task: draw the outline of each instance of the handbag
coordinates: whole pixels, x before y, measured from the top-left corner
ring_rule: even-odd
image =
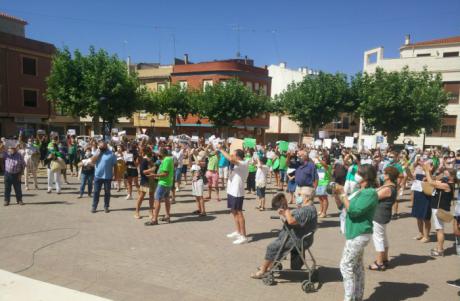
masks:
[[[50,164],[50,169],[52,172],[56,172],[61,170],[61,166],[60,166],[59,162],[56,161],[58,160],[53,160]]]
[[[428,196],[432,196],[433,195],[434,187],[430,184],[427,182],[422,182],[422,190],[424,194]]]
[[[453,215],[449,212],[443,209],[439,208],[442,192],[442,190],[439,194],[438,204],[436,214],[437,218],[443,221],[443,222],[450,223],[453,219]]]

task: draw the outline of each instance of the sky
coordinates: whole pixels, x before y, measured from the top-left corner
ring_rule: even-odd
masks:
[[[348,0],[306,0],[300,1],[282,0],[249,0],[215,1],[201,0],[190,1],[176,0],[163,1],[147,0],[113,1],[107,0],[78,1],[48,0],[0,0],[0,11],[25,19],[29,24],[26,28],[26,35],[30,38],[52,43],[58,48],[67,47],[87,52],[90,44],[124,58],[130,56],[133,63],[148,62],[172,63],[174,56],[182,58],[184,53],[188,53],[190,61],[195,62],[235,58],[237,53],[255,60],[255,65],[262,66],[286,62],[289,68],[305,67],[328,72],[341,72],[351,75],[362,70],[364,51],[380,46],[385,48],[384,57],[397,57],[399,48],[404,43],[404,35],[410,34],[413,42],[460,35],[460,0],[396,0],[374,1]]]

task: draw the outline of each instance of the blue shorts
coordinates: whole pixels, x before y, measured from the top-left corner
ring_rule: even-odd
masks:
[[[243,205],[244,197],[237,197],[227,194],[227,208],[237,211],[242,211],[243,209]]]
[[[286,172],[288,171],[284,170],[279,170],[280,174],[280,180],[282,183],[286,182],[286,175],[287,173]]]
[[[176,168],[175,171],[175,181],[178,182],[180,181],[182,173],[182,168]]]
[[[169,196],[171,189],[170,187],[166,187],[159,185],[158,185],[155,191],[154,199],[157,201],[164,201],[169,198]]]
[[[327,194],[326,190],[327,186],[317,186],[315,194],[317,196],[327,196]]]
[[[257,197],[264,198],[265,196],[265,192],[266,188],[264,187],[256,187],[256,193]]]

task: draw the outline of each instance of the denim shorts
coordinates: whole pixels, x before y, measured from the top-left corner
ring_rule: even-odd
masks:
[[[182,168],[176,168],[175,171],[175,176],[174,180],[177,182],[179,182],[181,179],[182,172]]]
[[[169,196],[171,189],[170,187],[166,187],[159,185],[158,185],[155,191],[154,199],[161,202],[164,201],[169,198]]]
[[[283,184],[286,180],[286,170],[279,170],[280,174],[280,180]]]
[[[264,198],[265,196],[265,192],[266,188],[264,187],[256,187],[256,193],[257,197]]]

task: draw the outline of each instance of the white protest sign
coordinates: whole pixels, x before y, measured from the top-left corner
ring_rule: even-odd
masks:
[[[46,134],[45,130],[39,129],[38,131],[37,129],[37,134],[40,135],[45,135]]]
[[[166,141],[166,138],[164,137],[160,137],[160,141]]]
[[[381,143],[380,145],[380,149],[383,150],[387,149],[389,145],[387,144],[389,143]]]
[[[332,145],[332,139],[324,139],[323,143],[323,147],[326,148],[331,149]]]
[[[74,129],[68,129],[67,132],[68,135],[73,136],[71,135],[76,135],[76,130]]]
[[[198,142],[199,141],[199,137],[197,136],[192,136],[191,139],[192,142]]]
[[[118,136],[122,136],[126,135],[126,131],[120,131],[119,133],[118,131]]]
[[[318,133],[318,137],[321,139],[327,138],[326,137],[327,134],[326,131],[319,131]]]
[[[112,128],[111,131],[113,133],[118,133],[119,131],[119,129],[117,128]]]
[[[373,148],[372,138],[370,137],[365,137],[363,143],[364,148],[368,149],[369,150]]]
[[[227,142],[231,144],[235,138],[233,137],[229,137],[227,140]]]
[[[321,139],[317,139],[314,143],[314,145],[318,147],[322,146],[323,143]]]
[[[344,145],[345,148],[353,148],[354,142],[354,137],[350,136],[346,136],[345,138]]]
[[[235,150],[239,149],[243,150],[243,142],[245,142],[241,139],[237,139],[235,137],[232,141],[231,145],[230,146],[230,153],[231,153]]]
[[[296,142],[289,142],[288,149],[289,151],[294,152],[298,150],[298,143]]]
[[[189,144],[191,140],[190,136],[186,135],[187,134],[184,134],[180,135],[177,137],[180,143],[187,144]]]
[[[13,147],[15,148],[17,146],[18,142],[18,140],[9,139],[5,139],[4,143],[7,149],[8,148]]]

